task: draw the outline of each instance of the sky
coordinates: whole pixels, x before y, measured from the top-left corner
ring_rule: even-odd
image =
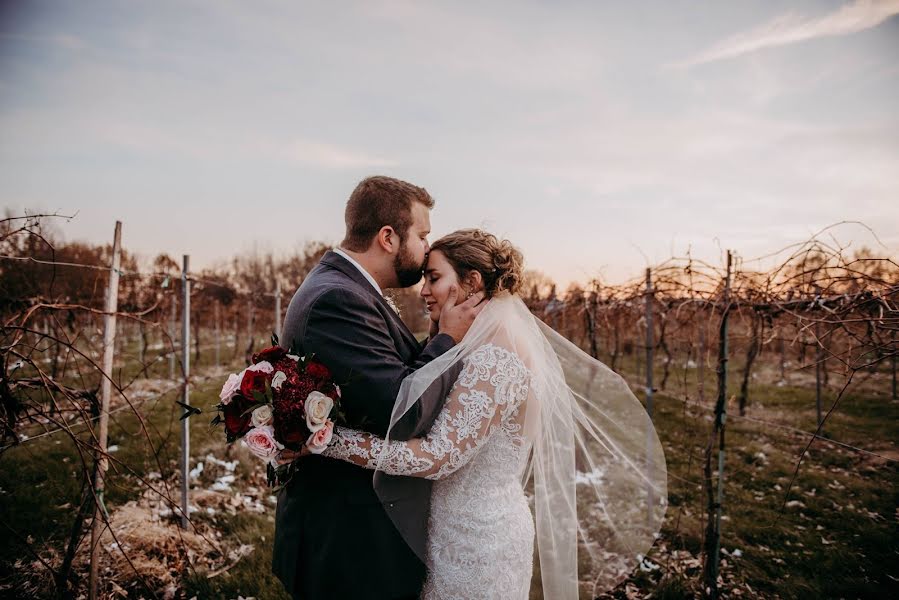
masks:
[[[563,284],[599,277],[614,284],[639,274],[645,265],[689,253],[717,264],[726,248],[748,259],[778,250],[838,221],[862,221],[837,228],[838,241],[896,256],[899,246],[899,1],[595,2],[279,2],[199,1],[165,2],[0,2],[0,207],[15,213],[49,211],[78,216],[58,227],[66,239],[110,243],[116,219],[122,221],[124,247],[145,257],[189,254],[194,268],[213,265],[245,251],[289,252],[314,239],[335,244],[343,237],[343,204],[358,181],[371,174],[388,174],[424,186],[435,198],[431,240],[460,227],[481,227],[509,239],[523,250],[527,263]]]

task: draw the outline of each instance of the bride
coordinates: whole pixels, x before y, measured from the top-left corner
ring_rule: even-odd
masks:
[[[451,368],[459,374],[430,432],[424,437],[404,442],[367,433],[338,426],[323,455],[375,470],[375,488],[389,515],[394,507],[389,488],[392,475],[435,479],[423,559],[428,571],[422,598],[528,598],[532,578],[535,539],[544,599],[571,599],[609,589],[628,575],[653,543],[666,509],[666,472],[663,451],[648,415],[621,378],[534,317],[516,293],[522,282],[522,254],[508,242],[474,228],[451,233],[431,245],[422,292],[434,324],[454,285],[467,296],[483,290],[489,301],[459,345],[403,380],[391,420],[391,429],[429,385]]]

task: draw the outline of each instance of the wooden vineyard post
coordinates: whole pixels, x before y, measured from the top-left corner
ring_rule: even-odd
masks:
[[[108,467],[107,451],[108,435],[109,409],[112,390],[112,373],[115,347],[117,302],[121,255],[121,222],[117,221],[115,225],[112,260],[107,289],[104,316],[103,376],[101,382],[101,404],[99,418],[98,447],[95,460],[94,483],[94,507],[91,534],[89,585],[89,598],[93,600],[97,598],[100,552],[99,554],[102,526],[108,519],[104,501],[105,473]]]
[[[722,299],[723,311],[719,332],[719,346],[717,376],[718,380],[718,389],[713,430],[705,453],[704,476],[704,485],[707,497],[708,518],[705,535],[704,546],[705,562],[703,572],[703,588],[707,598],[718,599],[718,589],[717,585],[721,534],[721,521],[723,501],[723,483],[725,452],[725,426],[726,422],[728,339],[728,320],[730,309],[730,295],[732,256],[728,250],[726,276]],[[717,489],[712,489],[712,458],[714,442],[718,437],[718,466]]]

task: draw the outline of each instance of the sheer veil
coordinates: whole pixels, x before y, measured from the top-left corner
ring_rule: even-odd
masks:
[[[528,397],[522,413],[522,431],[531,449],[527,463],[522,465],[523,483],[533,502],[541,580],[544,598],[570,599],[611,589],[632,572],[657,537],[667,506],[667,474],[663,449],[648,414],[622,378],[533,316],[518,296],[502,293],[490,300],[460,344],[403,380],[391,420],[392,428],[436,378],[486,344],[498,344],[516,353],[532,373]],[[375,490],[384,499],[385,477],[375,473]]]

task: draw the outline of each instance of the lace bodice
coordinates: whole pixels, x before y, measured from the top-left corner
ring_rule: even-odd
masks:
[[[389,474],[422,477],[437,480],[434,486],[428,525],[427,564],[428,574],[422,594],[423,600],[437,600],[461,598],[492,600],[524,600],[528,597],[533,564],[534,522],[520,482],[529,449],[522,431],[532,377],[518,355],[501,346],[490,343],[477,348],[463,361],[463,368],[432,428],[425,438],[408,441],[388,441],[368,433],[338,428],[325,454],[371,469],[378,468]]]
[[[323,455],[344,460],[369,469],[377,468],[387,474],[442,479],[455,472],[473,459],[496,432],[502,432],[517,448],[522,445],[522,409],[529,392],[530,373],[517,355],[498,345],[487,344],[475,350],[468,358],[442,410],[426,437],[405,441],[386,440],[372,434],[336,426],[332,442]],[[516,474],[518,469],[513,468],[502,474],[506,477]],[[517,451],[510,458],[518,462],[521,453]]]

